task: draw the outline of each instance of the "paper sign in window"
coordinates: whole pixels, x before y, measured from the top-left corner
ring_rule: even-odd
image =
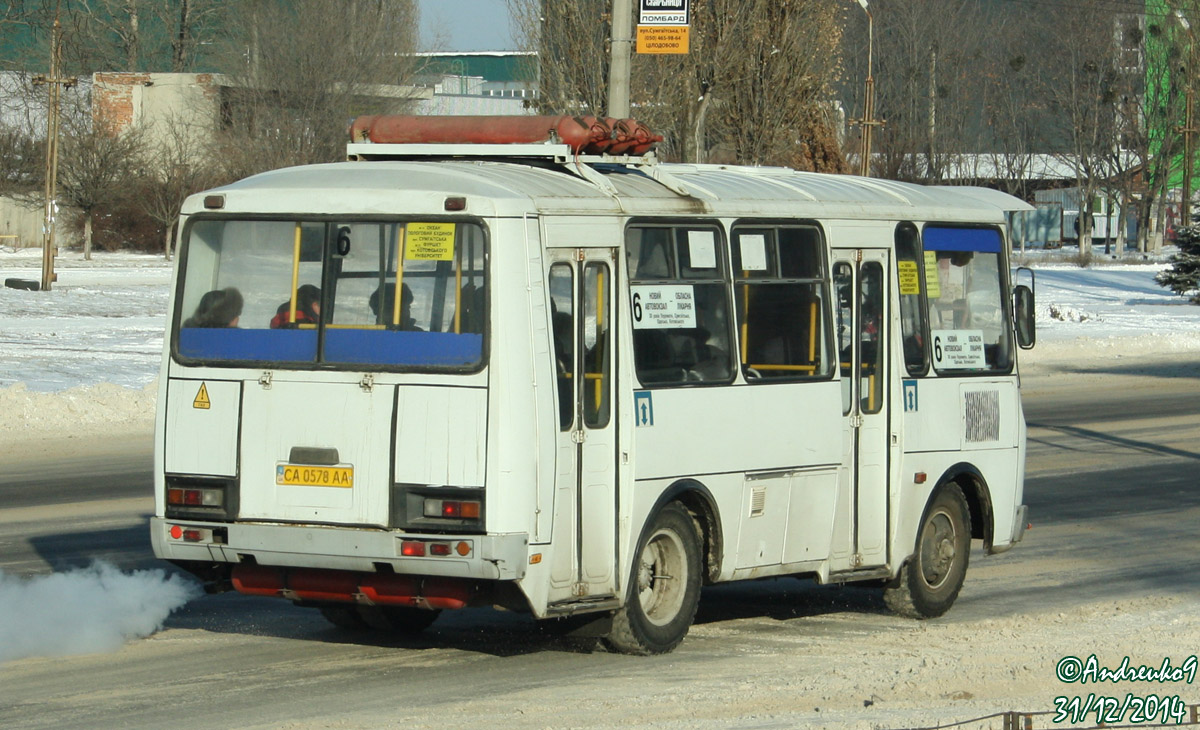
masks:
[[[927,296],[931,299],[936,299],[941,297],[941,290],[938,272],[938,265],[936,252],[932,251],[924,251]]]
[[[919,276],[919,271],[916,261],[911,261],[901,260],[897,261],[900,291],[900,295],[919,295],[920,291]]]
[[[710,230],[692,230],[687,232],[689,251],[690,267],[694,269],[711,269],[716,268],[716,256],[715,233]]]
[[[692,285],[636,285],[630,287],[633,322],[634,329],[655,329],[692,328],[696,327],[696,316],[694,290]]]
[[[966,369],[982,369],[987,367],[983,332],[979,330],[935,330],[931,331],[933,342],[933,365],[939,370]]]
[[[411,260],[453,261],[454,256],[455,223],[414,223],[407,224],[407,238],[405,248],[405,259]]]
[[[765,235],[759,234],[744,234],[739,236],[739,248],[742,271],[766,271],[768,267]]]

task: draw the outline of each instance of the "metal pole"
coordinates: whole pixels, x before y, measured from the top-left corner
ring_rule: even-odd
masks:
[[[619,118],[630,117],[630,75],[632,44],[632,0],[612,0],[612,26],[610,48],[609,94],[607,116]]]
[[[41,291],[49,291],[57,277],[54,271],[54,259],[56,255],[55,234],[57,206],[56,195],[61,87],[74,85],[75,78],[60,78],[59,73],[61,61],[60,22],[56,16],[52,30],[51,56],[49,74],[45,76],[35,76],[33,84],[47,84],[48,90],[46,152],[44,195],[45,199]]]
[[[859,0],[868,18],[868,62],[867,77],[865,83],[865,92],[864,113],[862,125],[862,143],[860,157],[860,175],[865,177],[870,176],[870,165],[872,134],[875,125],[874,112],[873,48],[873,18],[864,0]]]

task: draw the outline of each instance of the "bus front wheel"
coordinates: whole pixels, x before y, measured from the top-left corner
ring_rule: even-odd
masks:
[[[625,604],[615,615],[607,643],[612,648],[623,653],[646,655],[666,653],[678,646],[686,635],[694,618],[698,606],[700,589],[700,536],[692,516],[679,503],[672,503],[661,510],[642,539],[637,551]]]
[[[964,581],[968,565],[971,535],[969,509],[959,485],[951,482],[941,487],[927,507],[917,538],[915,554],[903,565],[898,576],[885,587],[884,598],[888,607],[897,614],[914,618],[931,618],[943,615],[955,601]]]

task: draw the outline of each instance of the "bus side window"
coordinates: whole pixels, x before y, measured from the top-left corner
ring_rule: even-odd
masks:
[[[630,273],[630,301],[633,312],[634,358],[638,379],[642,385],[663,385],[698,382],[729,383],[733,376],[731,357],[729,303],[720,232],[715,226],[693,224],[688,226],[638,226],[629,228],[626,237],[627,266]]]
[[[573,385],[574,379],[574,298],[573,273],[569,264],[558,263],[551,266],[548,283],[551,301],[552,335],[554,350],[560,430],[567,431],[571,429],[575,401]]]
[[[812,226],[735,228],[732,251],[736,283],[735,299],[739,325],[740,361],[746,380],[823,378],[832,375],[832,361],[828,346],[826,286],[823,279],[825,268],[820,230]]]
[[[926,309],[922,302],[923,284],[926,280],[923,273],[920,239],[916,229],[911,223],[904,223],[897,227],[895,238],[899,292],[899,303],[903,345],[903,354],[908,375],[923,376],[928,370],[928,339],[926,325]]]
[[[853,331],[854,301],[853,270],[849,263],[839,262],[833,268],[834,287],[837,306],[836,312],[837,346],[839,355],[842,390],[843,415],[849,414],[852,407],[852,383],[854,354],[853,349]]]

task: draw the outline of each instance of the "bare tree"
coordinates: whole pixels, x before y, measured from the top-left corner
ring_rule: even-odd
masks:
[[[691,161],[705,161],[713,155],[756,164],[778,163],[837,170],[842,164],[829,116],[830,85],[838,66],[839,12],[824,0],[694,0],[691,4],[690,52],[686,55],[638,55],[632,60],[631,97],[634,115],[666,135],[665,156]],[[537,50],[541,93],[537,107],[544,113],[606,113],[610,22],[606,0],[565,0],[551,4],[532,0],[508,0],[526,47]]]
[[[1119,53],[1114,43],[1115,17],[1111,10],[1097,7],[1086,18],[1071,8],[1063,8],[1056,13],[1052,21],[1059,30],[1060,43],[1047,49],[1049,68],[1046,93],[1052,107],[1062,118],[1062,160],[1074,170],[1080,194],[1079,227],[1080,254],[1084,257],[1090,255],[1093,204],[1097,194],[1117,171],[1112,164],[1113,151],[1120,148],[1123,124],[1118,107],[1129,82],[1120,67]]]
[[[240,0],[237,5],[238,23],[222,53],[222,66],[232,85],[223,101],[224,129],[214,156],[223,164],[223,174],[231,178],[282,166],[342,159],[350,120],[356,115],[403,111],[409,103],[409,84],[417,71],[416,48],[417,7],[409,0]]]
[[[144,153],[138,203],[141,210],[160,227],[163,238],[163,252],[169,260],[172,256],[171,242],[175,223],[178,219],[183,201],[189,195],[203,190],[220,182],[202,143],[203,133],[185,118],[174,116],[161,121],[152,142]]]
[[[102,119],[92,120],[89,115],[65,115],[63,138],[59,161],[58,193],[61,202],[78,210],[83,222],[84,259],[91,259],[93,223],[97,214],[116,205],[129,191],[133,182],[144,137],[141,128],[131,127],[119,132]]]

